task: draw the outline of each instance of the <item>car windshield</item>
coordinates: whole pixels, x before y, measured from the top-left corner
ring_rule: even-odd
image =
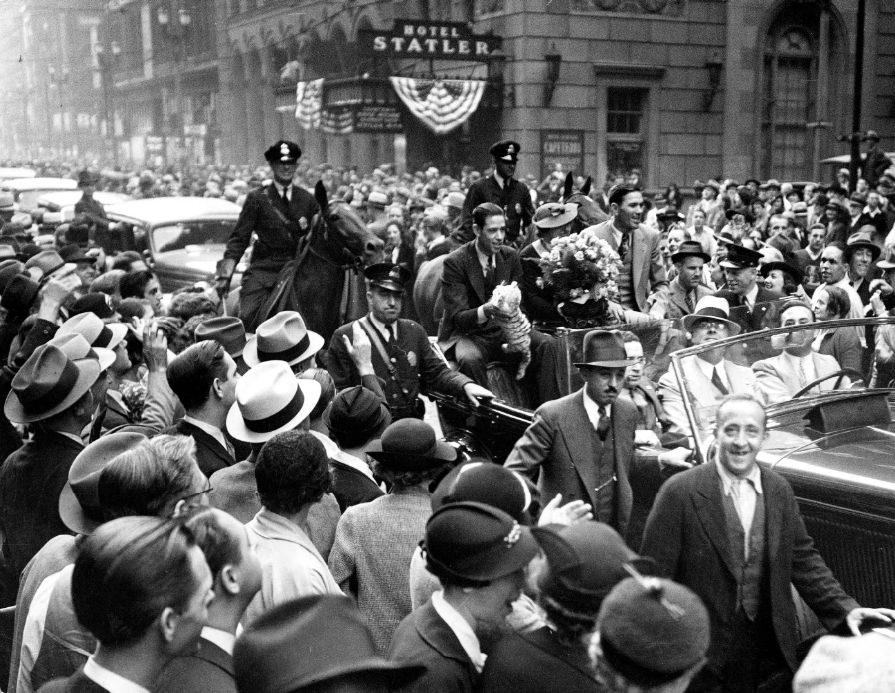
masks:
[[[181,250],[188,250],[192,247],[196,247],[225,244],[235,224],[234,220],[204,220],[202,221],[187,221],[158,227],[152,230],[152,247],[155,254]]]
[[[703,451],[712,437],[718,401],[727,393],[752,393],[765,403],[772,424],[780,429],[771,434],[786,437],[789,426],[802,430],[806,412],[820,402],[857,396],[868,388],[888,388],[895,380],[895,318],[816,321],[811,310],[786,308],[781,314],[782,302],[755,305],[753,312],[765,312],[767,329],[737,334],[739,328],[732,322],[693,319],[652,321],[622,326],[627,342],[637,341],[643,355],[634,367],[629,367],[627,385],[632,386],[640,377],[655,385],[655,392],[667,419],[663,427],[671,440],[685,437]],[[574,363],[580,362],[584,336],[588,330],[561,331],[559,338],[566,342],[566,362],[560,370],[568,393],[583,385]],[[769,441],[769,448],[788,446],[788,441]],[[819,317],[828,317],[821,307]]]

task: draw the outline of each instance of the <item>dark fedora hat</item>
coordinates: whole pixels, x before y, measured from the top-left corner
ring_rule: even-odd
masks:
[[[531,529],[547,559],[547,569],[541,573],[538,582],[539,592],[573,611],[596,616],[602,601],[616,585],[628,576],[625,565],[643,560],[628,547],[620,535],[608,525],[592,520],[569,526],[550,525]]]
[[[5,259],[0,261],[0,296],[2,294],[11,279],[15,276],[24,272],[25,268],[23,263],[15,259]]]
[[[762,258],[761,252],[756,251],[734,243],[730,243],[727,247],[727,257],[719,263],[720,267],[734,269],[741,269],[751,267],[758,267]]]
[[[246,332],[244,323],[236,316],[218,316],[210,319],[196,326],[194,333],[195,342],[211,339],[217,341],[234,360],[242,355],[247,342]]]
[[[674,263],[682,261],[685,257],[701,257],[705,262],[709,262],[711,258],[708,254],[703,251],[702,246],[698,241],[683,241],[679,246],[678,252],[671,254],[671,261]]]
[[[15,275],[9,279],[0,299],[0,305],[12,314],[19,315],[27,315],[31,308],[38,294],[40,287],[29,275],[23,273]]]
[[[457,450],[446,442],[437,440],[435,430],[427,423],[418,419],[406,418],[393,422],[385,430],[379,440],[373,441],[366,451],[368,455],[389,468],[401,471],[410,471],[426,469],[457,461]]]
[[[48,344],[37,349],[25,363],[12,380],[11,389],[5,403],[4,412],[10,421],[21,424],[37,422],[58,414],[74,404],[88,391],[100,376],[101,368],[99,361],[93,357],[72,361],[56,345]]]
[[[254,693],[292,693],[335,678],[355,674],[370,680],[385,680],[395,687],[408,683],[419,677],[426,670],[423,665],[389,661],[377,654],[372,636],[358,609],[348,597],[333,595],[315,595],[285,602],[270,609],[254,620],[237,640],[233,651],[233,662],[238,690]]]
[[[585,334],[582,351],[582,361],[574,363],[577,368],[595,367],[620,368],[632,365],[636,361],[627,357],[622,336],[620,332],[613,330],[593,330]]]
[[[323,416],[323,420],[330,432],[336,435],[347,435],[356,436],[371,435],[391,423],[391,416],[389,410],[376,394],[362,386],[354,386],[346,389],[337,394]]]
[[[879,258],[882,252],[881,248],[873,242],[872,237],[876,230],[874,226],[870,225],[864,225],[848,238],[846,244],[846,249],[844,254],[846,261],[850,261],[851,257],[855,250],[862,248],[870,251],[874,262]]]
[[[115,310],[112,298],[109,294],[98,292],[91,292],[77,299],[72,305],[69,311],[70,318],[83,313],[92,313],[103,320],[109,319],[115,314]]]
[[[87,446],[78,454],[69,470],[68,479],[59,497],[59,515],[66,527],[79,534],[89,534],[104,522],[98,493],[99,481],[102,472],[109,463],[119,455],[133,448],[148,439],[147,436],[134,432],[118,432],[106,434]]]
[[[538,552],[538,544],[528,527],[523,526],[510,515],[490,505],[467,501],[447,504],[435,512],[428,520],[423,545],[428,571],[440,578],[450,580],[483,584],[514,573],[524,568]]]
[[[751,223],[754,219],[754,216],[751,210],[745,207],[730,207],[725,212],[725,216],[728,220],[732,220],[735,215],[743,215],[746,221]]]

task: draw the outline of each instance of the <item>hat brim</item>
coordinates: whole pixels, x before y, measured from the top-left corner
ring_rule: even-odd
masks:
[[[123,341],[126,337],[130,328],[126,325],[122,323],[106,323],[106,327],[112,332],[112,338],[109,343],[105,348],[110,350],[115,348],[119,343]]]
[[[601,361],[581,362],[577,362],[572,365],[578,368],[598,367],[615,368],[627,367],[635,364],[638,361],[635,359],[625,359],[621,360],[611,360]]]
[[[99,347],[92,347],[93,351],[97,355],[101,370],[104,371],[111,367],[114,363],[117,357],[112,349]]]
[[[342,428],[332,423],[331,410],[328,406],[322,417],[324,423],[331,432],[337,434],[362,435],[371,433],[381,428],[386,421],[390,421],[390,413],[388,409],[384,404],[380,404],[379,409],[379,415],[376,420],[365,426],[361,426],[358,424],[352,425],[351,428]]]
[[[739,324],[728,319],[723,318],[710,315],[697,315],[691,314],[683,317],[682,319],[682,323],[686,331],[691,331],[694,324],[702,320],[709,320],[726,324],[732,336],[739,334],[742,328]]]
[[[539,221],[534,222],[535,226],[542,229],[548,229],[559,228],[572,222],[577,216],[577,209],[565,211],[561,214],[554,217],[547,217]]]
[[[881,260],[877,263],[877,267],[884,270],[895,269],[895,261]]]
[[[371,280],[370,285],[371,287],[375,286],[395,293],[399,293],[403,294],[405,290],[404,286],[393,281],[389,280]]]
[[[227,431],[238,440],[250,443],[260,443],[265,442],[279,433],[291,430],[307,418],[319,400],[322,390],[321,385],[316,381],[305,379],[296,379],[299,387],[302,391],[304,402],[302,407],[291,420],[274,430],[263,432],[252,431],[246,426],[237,402],[232,405],[227,415],[226,422]]]
[[[294,681],[286,681],[283,690],[299,690],[334,678],[351,674],[359,674],[368,673],[372,675],[381,675],[389,680],[392,686],[401,686],[411,682],[420,677],[427,669],[425,665],[390,661],[376,657],[365,657],[343,662],[333,663],[315,672],[297,677]]]
[[[511,546],[499,551],[494,551],[489,555],[482,555],[475,569],[451,571],[453,577],[458,577],[469,580],[484,581],[493,581],[514,573],[526,567],[530,562],[540,551],[540,546],[531,530],[527,527],[521,527],[522,532],[518,540]],[[428,568],[434,574],[439,574]]]
[[[307,333],[309,341],[309,345],[303,353],[288,362],[290,366],[295,365],[319,352],[324,344],[324,337],[308,329]],[[242,353],[242,357],[246,364],[250,366],[255,366],[262,362],[259,357],[258,352],[258,342],[256,334],[249,337],[247,334],[247,341]]]
[[[434,450],[425,455],[421,455],[388,451],[382,449],[381,439],[372,442],[365,451],[368,455],[389,468],[402,471],[409,471],[422,470],[437,467],[446,463],[456,462],[458,456],[457,449],[443,441],[436,441]]]
[[[850,244],[846,243],[846,255],[850,258],[852,253],[856,250],[862,248],[870,250],[873,257],[872,261],[876,261],[881,256],[882,252],[878,246],[870,241],[862,241],[864,240]]]
[[[97,380],[102,372],[100,363],[97,359],[87,358],[73,361],[78,370],[78,376],[71,390],[57,405],[45,411],[37,413],[28,413],[21,403],[14,390],[10,390],[4,405],[4,412],[7,418],[13,423],[22,424],[32,423],[44,420],[65,410],[79,400],[93,385]]]
[[[687,257],[697,257],[701,258],[706,262],[711,262],[711,257],[707,253],[700,251],[680,251],[671,255],[670,258],[673,264],[680,261]]]
[[[67,481],[60,494],[58,506],[60,518],[65,526],[77,534],[82,534],[89,535],[98,527],[103,523],[92,519],[84,513],[83,509],[69,483]]]
[[[795,280],[796,284],[801,284],[803,279],[803,273],[797,268],[784,262],[775,261],[773,262],[765,263],[760,266],[759,270],[762,277],[766,278],[772,270],[777,269],[789,275]]]
[[[755,264],[747,263],[741,263],[733,262],[729,260],[723,260],[718,263],[721,268],[735,269],[756,268],[760,265],[756,259]]]

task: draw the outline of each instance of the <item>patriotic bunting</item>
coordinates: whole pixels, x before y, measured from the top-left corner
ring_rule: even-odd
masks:
[[[297,85],[296,100],[297,104],[295,114],[302,128],[306,130],[317,129],[321,126],[323,78],[309,81],[299,81]]]
[[[396,92],[408,109],[436,134],[446,134],[464,123],[478,107],[486,84],[484,80],[435,80],[393,76],[389,77]]]

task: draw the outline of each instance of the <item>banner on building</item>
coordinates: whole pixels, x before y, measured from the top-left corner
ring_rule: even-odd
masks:
[[[457,60],[482,62],[488,61],[492,53],[502,46],[502,38],[491,34],[474,34],[469,24],[457,22],[433,21],[424,21],[408,19],[396,19],[391,30],[362,30],[360,34],[362,43],[372,55],[384,55],[400,58],[427,58],[445,60]]]
[[[486,82],[482,80],[424,79],[392,76],[390,80],[398,96],[412,114],[422,121],[433,133],[440,135],[448,133],[464,123],[478,107],[485,89]]]
[[[306,130],[317,129],[321,128],[322,113],[323,77],[315,80],[305,81],[298,81],[296,89],[296,107],[295,116],[302,128]]]
[[[584,163],[584,132],[579,130],[546,130],[541,132],[541,147],[542,179],[550,175],[553,171],[558,170],[564,173],[571,171],[579,175],[583,175]]]

